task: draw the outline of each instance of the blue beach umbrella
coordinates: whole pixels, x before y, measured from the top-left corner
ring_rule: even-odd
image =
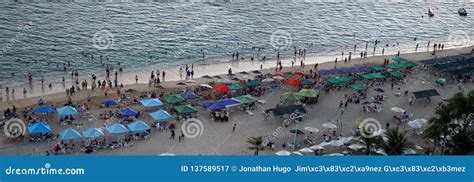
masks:
[[[174,118],[166,111],[164,110],[159,110],[151,113],[150,114],[150,115],[153,119],[154,121],[159,122],[168,121]]]
[[[129,132],[129,130],[123,125],[119,123],[114,123],[116,124],[111,125],[106,128],[109,133],[114,134],[125,134]]]
[[[70,140],[81,139],[82,137],[80,133],[77,130],[73,129],[66,129],[64,130],[60,132],[59,131],[59,135],[61,140]]]
[[[87,129],[83,131],[82,132],[83,137],[88,139],[92,139],[100,137],[104,137],[106,135],[98,128],[90,128],[88,129]]]
[[[45,106],[42,106],[38,107],[32,110],[33,113],[46,114],[52,113],[56,112],[56,109],[51,107]]]
[[[152,107],[157,107],[162,106],[164,105],[160,99],[156,98],[151,98],[149,99],[144,99],[140,100],[140,104],[141,103],[143,107],[147,108]]]
[[[135,121],[131,123],[127,124],[127,127],[131,130],[129,131],[136,132],[142,132],[150,129],[149,125],[143,121],[139,120],[138,120],[136,121]]]
[[[52,131],[49,125],[43,122],[38,122],[29,126],[28,127],[28,132],[31,134],[41,134],[50,133]]]
[[[57,109],[58,114],[61,116],[70,116],[79,114],[79,113],[74,107],[68,106],[64,106],[64,107]]]
[[[123,117],[131,116],[135,116],[138,115],[138,112],[131,108],[127,108],[119,110],[119,114]]]
[[[115,106],[119,105],[119,102],[117,100],[111,99],[105,99],[102,103],[103,105],[108,106]]]

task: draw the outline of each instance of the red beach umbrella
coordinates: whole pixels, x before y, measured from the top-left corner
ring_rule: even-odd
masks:
[[[286,79],[285,82],[285,83],[289,85],[298,86],[302,84],[302,82],[297,79],[293,78],[288,78],[290,79]]]
[[[304,72],[302,71],[296,71],[295,74],[297,75],[304,76]]]
[[[218,92],[227,92],[232,90],[227,86],[225,85],[216,85],[218,86],[214,86],[214,89]]]
[[[277,72],[272,75],[273,76],[283,76],[284,74],[280,72]]]

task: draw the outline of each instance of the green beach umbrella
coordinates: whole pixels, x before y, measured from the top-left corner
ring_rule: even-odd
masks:
[[[373,69],[377,71],[383,71],[384,69],[384,67],[380,66],[372,66],[372,70]]]
[[[399,57],[395,57],[391,59],[394,61],[400,63],[408,62],[409,60],[405,58]]]
[[[402,72],[398,71],[393,71],[395,72],[389,72],[390,75],[396,77],[402,77],[404,74]]]
[[[339,79],[335,77],[330,77],[332,78],[327,79],[328,82],[332,84],[336,84],[344,82]]]
[[[169,104],[173,104],[185,101],[185,100],[181,95],[177,94],[173,95],[165,95],[163,98],[165,102]]]
[[[243,87],[238,84],[232,84],[227,86],[232,90],[238,90],[242,88]]]
[[[248,87],[255,87],[260,85],[260,82],[257,80],[253,80],[246,83],[247,88]]]
[[[303,97],[310,97],[312,98],[317,97],[317,92],[315,90],[309,89],[302,89],[301,91],[296,94]]]
[[[250,95],[243,95],[241,96],[235,97],[236,101],[237,100],[243,104],[253,103],[257,101],[258,100]]]
[[[197,109],[188,104],[186,105],[174,106],[174,109],[180,114],[195,113],[197,112]]]
[[[380,73],[372,73],[372,76],[377,79],[381,79],[386,77],[384,76]]]
[[[284,101],[288,100],[297,101],[295,100],[300,100],[301,98],[301,96],[295,93],[291,92],[289,92],[282,94],[281,97]]]
[[[365,87],[363,85],[357,84],[352,84],[351,87],[356,90],[358,91],[365,90]]]
[[[342,77],[337,78],[343,82],[351,81],[354,80],[354,77],[350,76],[345,76],[343,77]]]

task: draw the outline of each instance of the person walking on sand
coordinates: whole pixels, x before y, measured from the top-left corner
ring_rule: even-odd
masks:
[[[185,137],[185,135],[183,131],[181,131],[181,140],[184,141]]]
[[[171,129],[171,134],[170,139],[174,139],[175,137],[175,133],[174,128],[172,131]]]
[[[135,75],[135,78],[137,84],[138,82],[138,75]]]
[[[236,127],[236,123],[235,122],[232,129],[232,133],[235,132]]]

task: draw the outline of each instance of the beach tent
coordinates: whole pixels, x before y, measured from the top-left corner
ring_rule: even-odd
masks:
[[[396,57],[392,58],[392,60],[398,63],[404,63],[410,61],[408,59],[400,57]]]
[[[332,77],[326,80],[328,81],[328,82],[332,84],[338,84],[344,82],[336,77]]]
[[[240,103],[238,100],[234,99],[223,99],[213,102],[208,102],[203,104],[204,107],[209,109],[212,110],[220,110],[226,108],[233,107],[241,104]]]
[[[300,100],[302,97],[299,95],[293,92],[288,92],[286,93],[285,93],[281,95],[281,99],[285,101],[289,100],[294,101]]]
[[[102,103],[103,105],[108,106],[115,106],[119,105],[119,102],[117,100],[111,99],[105,99]]]
[[[414,97],[415,95],[415,99],[420,99],[429,98],[434,96],[438,96],[440,95],[438,91],[435,89],[430,89],[421,91],[413,92]]]
[[[180,94],[181,96],[182,97],[187,100],[198,99],[202,97],[198,96],[195,92],[191,91],[187,91],[185,92],[184,92]]]
[[[87,129],[83,131],[82,132],[82,136],[87,139],[92,139],[100,137],[104,137],[105,135],[101,129],[97,128],[91,128]]]
[[[174,106],[174,109],[180,114],[196,113],[197,111],[197,109],[188,104],[189,105],[186,105]]]
[[[311,85],[315,83],[315,81],[314,80],[306,79],[302,81],[302,84],[305,85]]]
[[[361,75],[362,78],[367,79],[379,79],[384,78],[386,77],[379,73],[370,73],[368,74]]]
[[[248,87],[255,87],[260,85],[260,82],[257,80],[252,80],[250,81],[245,84],[247,88]]]
[[[79,114],[79,113],[74,107],[68,106],[64,106],[64,107],[57,109],[58,114],[61,116],[70,116]]]
[[[308,97],[312,98],[317,97],[317,92],[315,90],[309,89],[302,89],[300,92],[296,93],[298,95],[302,97]]]
[[[352,84],[351,87],[356,90],[359,91],[363,90],[366,88],[362,85],[358,84]]]
[[[165,102],[169,104],[173,104],[181,102],[184,102],[185,100],[181,95],[177,95],[177,94],[175,95],[165,95],[163,98]]]
[[[162,101],[160,99],[156,98],[150,98],[148,99],[144,99],[140,100],[140,102],[142,105],[142,106],[146,108],[155,107],[163,106],[164,105]]]
[[[125,134],[129,132],[129,130],[123,125],[119,123],[114,123],[116,124],[111,125],[106,128],[109,133],[114,134]]]
[[[238,90],[242,88],[243,87],[238,84],[232,84],[228,86],[231,90]]]
[[[56,111],[56,109],[51,107],[45,106],[42,106],[38,107],[32,110],[33,113],[44,114],[55,113]]]
[[[395,72],[389,72],[390,75],[394,77],[402,77],[404,74],[402,72],[398,71],[393,71]]]
[[[302,106],[304,105],[291,105],[293,106],[279,107],[267,110],[264,112],[273,112],[271,113],[275,116],[280,116],[294,114],[292,115],[297,114],[300,116],[308,111]]]
[[[234,98],[239,101],[242,104],[247,104],[257,102],[257,99],[253,97],[250,95],[244,95],[240,96]]]
[[[120,108],[119,113],[122,117],[134,116],[138,115],[138,112],[131,108],[123,108],[125,109],[121,109]]]
[[[271,78],[266,78],[261,81],[263,82],[272,82],[276,80],[272,78]]]
[[[212,88],[213,87],[208,84],[199,84],[198,86],[203,88],[207,88],[212,89]]]
[[[77,130],[73,129],[66,129],[58,133],[59,136],[61,140],[72,140],[81,139],[82,137],[81,135]]]
[[[372,66],[371,68],[376,71],[383,71],[385,68],[381,66]]]
[[[231,90],[228,86],[224,85],[216,85],[218,86],[214,86],[214,90],[216,90],[218,92],[227,92]]]
[[[42,134],[51,133],[52,131],[52,130],[48,124],[43,122],[38,122],[29,126],[28,127],[28,132],[31,134]]]
[[[154,121],[158,122],[162,122],[172,120],[173,118],[167,111],[163,110],[159,110],[154,112],[153,112],[149,114],[153,119]]]
[[[150,126],[146,123],[144,121],[138,120],[136,121],[135,121],[131,123],[127,124],[127,127],[131,130],[129,131],[136,132],[143,132],[150,129]]]
[[[290,79],[286,79],[285,82],[286,84],[296,86],[302,85],[301,81],[297,80],[299,79],[292,78],[288,78]]]

